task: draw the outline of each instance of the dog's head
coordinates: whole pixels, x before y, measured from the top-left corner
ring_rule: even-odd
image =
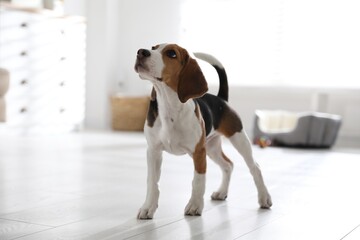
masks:
[[[146,79],[151,81],[155,84],[158,82],[163,82],[178,94],[179,100],[184,103],[189,99],[199,97],[206,93],[208,89],[206,80],[196,60],[192,58],[186,50],[175,44],[162,44],[154,46],[151,50],[145,49],[139,49],[137,53],[137,57],[135,65],[135,70],[139,75],[141,79]]]

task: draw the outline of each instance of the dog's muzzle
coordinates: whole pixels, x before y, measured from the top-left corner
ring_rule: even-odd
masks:
[[[149,72],[149,68],[147,63],[150,56],[151,56],[151,52],[149,50],[143,49],[139,49],[137,53],[137,57],[135,65],[135,71],[140,74],[139,75],[141,79],[150,79],[143,76],[141,75],[144,74],[148,74]],[[163,81],[161,77],[153,76],[148,75],[148,77],[151,77],[151,79],[155,79],[159,81]]]
[[[146,58],[150,57],[151,55],[150,51],[145,49],[139,49],[137,53],[136,64],[135,62],[135,67],[134,67],[136,72],[139,73],[139,72],[144,70],[146,71],[148,70],[145,63]]]

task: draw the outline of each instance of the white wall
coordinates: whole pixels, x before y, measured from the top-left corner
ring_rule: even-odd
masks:
[[[86,14],[86,0],[65,0],[64,3],[64,13],[71,15],[76,15],[85,16]]]
[[[110,126],[110,112],[109,97],[114,94],[119,93],[123,93],[135,95],[148,94],[150,90],[148,83],[140,80],[133,69],[137,50],[144,47],[148,48],[162,42],[178,42],[179,37],[180,17],[180,11],[178,11],[181,1],[155,0],[151,1],[135,0],[93,0],[86,2],[86,16],[88,20],[87,45],[88,52],[87,61],[87,91],[86,118],[85,126],[88,128],[103,129],[108,129]]]
[[[94,0],[92,1],[88,1],[86,6],[87,28],[87,43],[86,84],[86,102],[85,125],[86,127],[97,128],[105,128],[109,125],[109,121],[108,117],[109,113],[108,104],[108,88],[109,82],[107,76],[108,62],[109,58],[107,53],[108,49],[107,44],[108,33],[107,29],[108,21],[108,11],[106,1]]]

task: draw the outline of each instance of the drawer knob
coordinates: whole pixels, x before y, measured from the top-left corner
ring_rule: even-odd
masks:
[[[23,51],[19,54],[22,56],[27,56],[27,54],[28,56],[27,51]]]
[[[28,83],[29,82],[25,79],[24,79],[19,83],[22,85],[27,85]]]
[[[27,112],[27,108],[25,107],[23,107],[20,109],[20,113],[26,113]]]
[[[22,22],[20,26],[23,28],[27,28],[28,26],[28,25],[25,21],[23,24]]]

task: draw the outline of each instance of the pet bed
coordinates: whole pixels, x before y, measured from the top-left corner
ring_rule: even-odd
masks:
[[[257,110],[255,113],[255,122],[253,134],[254,143],[259,143],[259,140],[264,139],[269,143],[267,145],[289,146],[294,147],[308,147],[329,148],[335,143],[341,123],[341,117],[337,115],[325,113],[313,112],[291,112],[279,110]]]

